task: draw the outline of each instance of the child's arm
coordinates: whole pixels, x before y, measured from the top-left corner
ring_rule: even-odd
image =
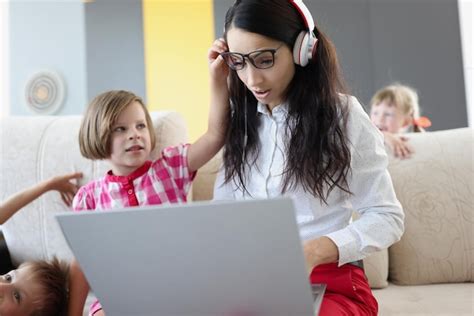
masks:
[[[86,299],[89,291],[89,286],[87,281],[77,261],[73,260],[70,266],[69,279],[69,295],[68,312],[68,316],[82,316]]]
[[[53,190],[59,191],[64,202],[69,206],[77,190],[78,186],[69,181],[83,177],[81,172],[77,172],[51,178],[41,182],[21,192],[14,195],[8,199],[4,203],[0,205],[0,224],[2,224],[12,216],[20,209],[48,191]]]
[[[383,131],[385,144],[389,147],[395,157],[397,157],[403,159],[409,158],[413,152],[413,149],[407,144],[408,138],[403,136],[398,135],[388,132],[384,132]]]
[[[208,55],[210,74],[211,100],[210,104],[208,124],[207,132],[203,135],[194,143],[188,148],[188,166],[190,171],[196,171],[207,162],[220,150],[224,143],[225,139],[229,116],[229,96],[227,82],[229,71],[228,67],[223,59],[219,54],[228,50],[227,45],[223,39],[217,39],[209,50]]]

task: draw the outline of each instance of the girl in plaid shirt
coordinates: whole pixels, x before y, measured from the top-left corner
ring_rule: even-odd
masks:
[[[195,143],[168,147],[163,150],[160,157],[154,161],[149,160],[150,154],[155,146],[156,141],[151,118],[141,98],[128,91],[108,91],[96,97],[89,106],[83,119],[79,134],[80,149],[83,156],[92,160],[107,159],[112,169],[103,177],[93,181],[80,188],[73,201],[73,210],[78,211],[92,211],[135,206],[185,202],[190,187],[197,170],[214,156],[224,144],[229,109],[227,93],[223,93],[212,98],[207,132],[198,139]],[[71,286],[70,315],[81,315],[84,302],[88,289],[85,279],[76,262],[71,264]],[[100,304],[97,300],[91,307],[90,315],[104,315]]]

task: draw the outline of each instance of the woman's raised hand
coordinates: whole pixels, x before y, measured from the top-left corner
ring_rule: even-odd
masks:
[[[219,38],[214,41],[208,52],[208,57],[209,67],[211,79],[225,82],[227,85],[227,78],[229,74],[229,69],[223,58],[220,54],[228,51],[228,47],[226,42],[223,38]]]

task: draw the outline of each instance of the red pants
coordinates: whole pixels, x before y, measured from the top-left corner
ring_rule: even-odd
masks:
[[[345,315],[349,316],[366,315],[377,315],[378,309],[378,303],[373,295],[363,270],[360,268],[351,264],[346,264],[338,268],[336,262],[315,267],[310,276],[311,283],[323,283],[328,285],[320,308],[319,316],[336,316]]]

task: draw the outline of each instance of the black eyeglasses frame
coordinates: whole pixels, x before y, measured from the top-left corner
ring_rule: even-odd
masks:
[[[234,70],[240,70],[244,69],[247,63],[246,63],[245,59],[246,59],[257,69],[268,69],[274,66],[275,62],[275,56],[276,52],[285,44],[283,44],[278,47],[274,49],[265,49],[253,51],[246,54],[239,53],[235,52],[228,52],[220,53],[224,60],[230,69]],[[257,66],[252,56],[256,54],[259,55],[266,52],[270,52],[272,55],[272,63],[270,66],[266,67],[261,67]],[[241,67],[235,67],[235,65],[229,62],[228,63],[228,58],[233,55],[236,55],[241,57],[243,62]]]

